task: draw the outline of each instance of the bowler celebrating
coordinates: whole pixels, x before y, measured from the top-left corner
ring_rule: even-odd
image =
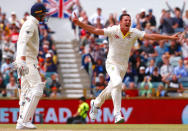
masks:
[[[178,34],[172,35],[172,36],[156,34],[146,34],[146,33],[135,28],[130,28],[131,24],[131,18],[129,14],[122,14],[120,17],[120,24],[118,25],[114,25],[114,26],[102,29],[98,29],[92,26],[83,23],[83,22],[79,21],[75,13],[74,15],[73,22],[77,25],[91,33],[98,35],[103,35],[108,36],[109,40],[109,51],[107,56],[106,65],[106,70],[110,77],[110,82],[109,82],[107,87],[102,91],[98,97],[90,102],[91,108],[90,112],[89,114],[91,119],[95,120],[97,115],[98,107],[99,109],[104,102],[104,101],[111,96],[113,101],[114,109],[115,123],[124,123],[124,119],[121,115],[121,111],[120,113],[121,108],[122,88],[122,80],[126,72],[130,52],[133,45],[138,38],[142,39],[140,38],[155,40],[160,40],[165,39],[174,40],[178,39]]]

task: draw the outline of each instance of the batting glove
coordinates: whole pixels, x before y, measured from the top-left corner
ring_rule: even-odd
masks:
[[[20,76],[24,76],[28,74],[29,72],[29,68],[27,66],[25,61],[19,61],[21,62],[17,63],[17,71]]]

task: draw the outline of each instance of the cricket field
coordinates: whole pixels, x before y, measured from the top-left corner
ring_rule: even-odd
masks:
[[[37,128],[36,131],[76,131],[74,130],[83,131],[188,131],[188,125],[176,124],[36,124]],[[0,124],[0,131],[15,131],[15,124]]]

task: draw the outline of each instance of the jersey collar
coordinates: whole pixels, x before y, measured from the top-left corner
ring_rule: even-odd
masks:
[[[30,19],[38,25],[39,23],[39,22],[36,18],[31,15],[30,14]]]
[[[131,29],[129,29],[129,31],[124,35],[120,28],[120,24],[119,26],[119,29],[121,33],[123,39],[124,39],[128,36],[130,35],[131,31]]]

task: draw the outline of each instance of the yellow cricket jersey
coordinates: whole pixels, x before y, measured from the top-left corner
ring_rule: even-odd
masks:
[[[87,112],[89,111],[89,107],[88,103],[84,102],[83,103],[79,105],[78,111],[80,114],[79,115],[85,119],[87,116]]]

